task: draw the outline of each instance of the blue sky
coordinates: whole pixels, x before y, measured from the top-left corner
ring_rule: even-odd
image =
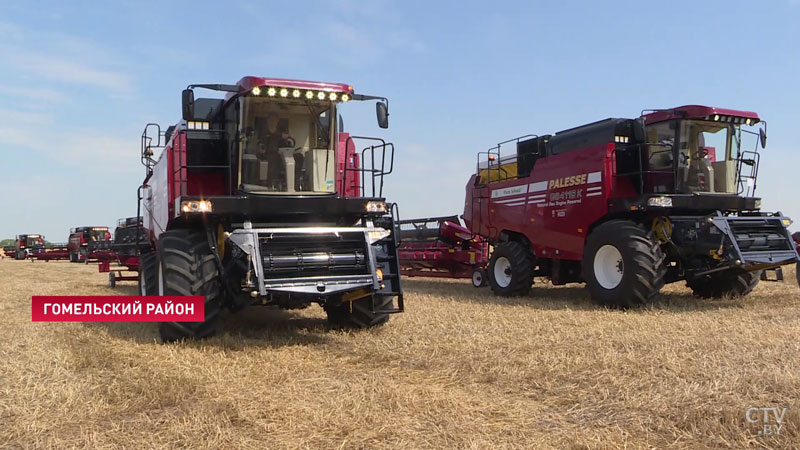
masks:
[[[475,165],[475,153],[503,140],[528,133],[546,134],[608,117],[636,117],[642,109],[701,104],[757,111],[769,124],[769,142],[763,156],[758,188],[765,209],[780,210],[800,220],[800,150],[796,134],[800,120],[797,78],[800,68],[800,1],[586,2],[418,2],[414,1],[252,2],[96,2],[5,2],[0,13],[0,149],[3,171],[0,181],[0,238],[24,232],[44,233],[50,241],[65,241],[70,226],[112,224],[119,218],[135,214],[135,193],[145,171],[139,163],[139,138],[146,122],[174,123],[180,116],[180,91],[189,83],[233,83],[245,74],[352,83],[358,92],[390,98],[391,126],[387,131],[376,128],[373,105],[349,103],[344,110],[346,127],[358,134],[385,137],[397,145],[397,164],[384,193],[399,204],[404,217],[454,214],[462,211],[465,184]]]

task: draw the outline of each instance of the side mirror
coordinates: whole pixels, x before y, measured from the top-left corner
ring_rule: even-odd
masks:
[[[186,89],[182,91],[182,116],[184,120],[194,120],[194,94],[192,89]]]
[[[759,139],[762,149],[765,148],[766,144],[767,137],[766,132],[764,128],[760,128],[762,129],[759,129]]]
[[[633,136],[634,140],[638,143],[646,143],[646,136],[644,120],[643,118],[639,118],[634,121],[633,126]]]
[[[379,127],[384,129],[388,128],[388,107],[386,103],[382,102],[376,102],[376,114]]]

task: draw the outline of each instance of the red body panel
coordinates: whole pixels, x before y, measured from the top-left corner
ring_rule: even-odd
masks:
[[[623,183],[617,185],[612,172],[614,152],[614,143],[543,158],[537,161],[529,177],[481,186],[475,186],[476,174],[468,182],[464,220],[467,226],[477,234],[488,237],[494,243],[503,231],[522,234],[530,241],[534,250],[538,256],[558,259],[581,260],[585,240],[592,225],[608,213],[608,200],[613,192],[615,196],[634,188]]]

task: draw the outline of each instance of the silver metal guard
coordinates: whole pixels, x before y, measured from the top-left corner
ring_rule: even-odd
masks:
[[[384,232],[386,229],[375,227],[297,227],[275,228],[252,228],[251,222],[245,222],[243,228],[234,230],[227,239],[241,249],[249,258],[257,279],[258,293],[263,296],[270,292],[299,293],[305,294],[326,295],[368,287],[375,291],[381,287],[376,272],[376,261],[375,250],[370,241],[369,232]],[[362,275],[346,275],[326,276],[294,277],[265,280],[264,270],[259,242],[259,235],[272,235],[281,233],[290,234],[306,233],[311,234],[363,233],[368,250],[365,255],[369,273]]]

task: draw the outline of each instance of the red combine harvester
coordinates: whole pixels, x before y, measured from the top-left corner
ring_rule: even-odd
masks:
[[[68,249],[68,255],[70,262],[82,262],[86,263],[112,260],[114,256],[110,249],[111,241],[111,235],[107,227],[101,226],[86,226],[71,229],[67,247]]]
[[[110,260],[100,261],[98,267],[99,273],[109,273],[109,287],[115,288],[118,281],[138,281],[139,257],[140,252],[149,250],[149,246],[142,224],[141,217],[130,217],[124,219],[120,219],[114,233],[114,238],[110,249],[115,256],[117,265],[112,268]],[[140,245],[137,250],[137,241]]]
[[[16,246],[12,245],[8,245],[10,246],[4,246],[3,248],[3,252],[4,252],[3,256],[6,257],[14,258],[16,254]]]
[[[355,94],[351,85],[245,76],[235,85],[212,84],[192,85],[182,92],[183,120],[162,132],[157,124],[149,124],[142,135],[142,160],[148,172],[140,189],[143,223],[149,246],[140,256],[139,282],[142,295],[201,295],[205,297],[205,321],[201,323],[161,323],[158,330],[163,341],[210,336],[215,331],[218,312],[224,307],[234,310],[250,305],[264,305],[287,309],[304,308],[315,302],[323,307],[332,325],[350,327],[372,327],[388,321],[389,314],[403,311],[395,227],[397,208],[382,197],[383,177],[393,171],[394,145],[381,139],[352,136],[344,131],[339,109],[350,100],[375,100],[379,127],[388,128],[388,102],[385,98]],[[196,88],[225,92],[225,99],[193,97]],[[155,149],[164,149],[157,161],[153,159]]]
[[[486,286],[486,272],[485,267],[488,260],[488,243],[480,236],[475,235],[467,228],[461,225],[457,216],[404,220],[398,222],[401,240],[399,255],[402,274],[409,277],[417,276],[451,278],[471,278],[475,287]]]
[[[27,258],[31,258],[41,253],[45,253],[45,244],[43,235],[35,234],[23,234],[15,237],[14,251],[13,255],[16,260],[22,260]]]
[[[516,155],[500,158],[500,145],[478,155],[478,173],[472,176],[466,188],[465,220],[468,228],[487,238],[494,247],[488,270],[490,286],[499,295],[520,295],[529,291],[534,276],[550,277],[554,285],[585,281],[592,298],[604,306],[631,307],[651,301],[664,284],[685,280],[696,296],[705,298],[748,294],[759,281],[759,271],[795,262],[798,257],[786,228],[792,221],[778,213],[761,213],[759,198],[754,197],[760,156],[758,150],[766,144],[766,126],[755,113],[700,106],[684,106],[672,109],[651,111],[636,119],[608,119],[545,136],[527,136],[506,142],[516,144]],[[754,150],[742,149],[742,138],[749,135],[754,142]]]

